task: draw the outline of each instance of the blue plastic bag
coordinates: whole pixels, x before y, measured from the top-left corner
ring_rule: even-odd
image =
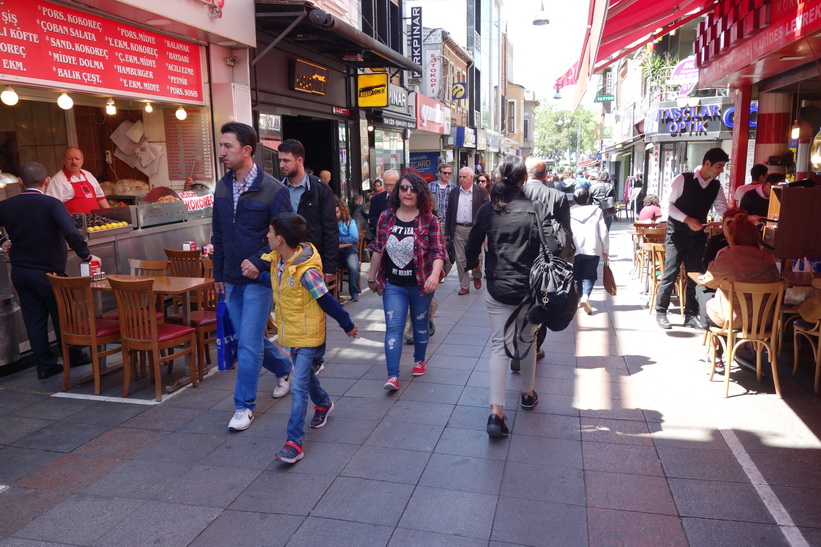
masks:
[[[228,307],[224,297],[220,292],[216,306],[217,326],[216,338],[218,369],[222,371],[232,369],[237,362],[238,339],[232,323],[229,316]]]

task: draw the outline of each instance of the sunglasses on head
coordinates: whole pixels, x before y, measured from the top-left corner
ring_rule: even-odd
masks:
[[[399,186],[400,193],[401,192],[406,192],[410,191],[414,193],[418,192],[417,191],[415,187],[412,185],[408,185],[404,184]]]

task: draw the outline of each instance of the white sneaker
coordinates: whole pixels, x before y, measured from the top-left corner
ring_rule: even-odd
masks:
[[[273,398],[281,398],[287,395],[290,391],[290,387],[291,375],[289,374],[285,376],[277,379],[277,385],[273,392]]]
[[[236,410],[234,415],[230,422],[228,427],[230,431],[241,431],[247,429],[251,424],[254,418],[252,410],[246,408],[241,410]]]
[[[584,310],[588,315],[592,315],[593,311],[593,310],[588,300],[584,300],[586,301],[581,302],[581,305]]]

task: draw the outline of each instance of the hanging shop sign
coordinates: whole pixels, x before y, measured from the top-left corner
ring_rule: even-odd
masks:
[[[292,89],[296,91],[324,96],[326,93],[328,77],[329,73],[328,68],[300,59],[293,59],[291,68],[292,70],[291,79]]]
[[[374,74],[359,74],[357,77],[357,106],[361,108],[376,108],[387,107],[389,95],[388,77],[388,73],[378,73]]]
[[[655,114],[655,118],[647,127],[648,131],[655,132],[652,138],[656,142],[685,141],[714,140],[728,136],[728,129],[722,122],[722,117],[723,104],[727,97],[702,98],[691,106],[679,106],[676,101],[661,102]]]
[[[449,110],[443,103],[427,97],[419,93],[412,93],[410,99],[415,109],[418,129],[435,133],[446,134],[450,134],[450,121]]]
[[[418,65],[422,64],[423,51],[422,32],[422,7],[418,6],[412,6],[411,11],[410,42],[411,43],[410,54],[412,62]],[[414,78],[421,78],[422,74],[414,71],[411,76]]]
[[[458,148],[476,148],[476,129],[463,126],[456,126],[451,129],[450,140],[451,145]]]
[[[32,0],[23,2],[2,2],[2,18],[0,22],[0,74],[3,80],[71,90],[86,91],[109,95],[163,99],[192,104],[204,102],[200,46],[171,38],[143,29],[42,0]]]
[[[681,98],[690,94],[698,83],[698,68],[696,64],[696,60],[695,55],[691,55],[678,63],[671,72],[671,75],[667,82],[668,85],[676,85],[680,86],[678,94]]]
[[[403,114],[408,115],[408,91],[402,87],[394,84],[389,84],[388,91],[388,102],[387,109],[396,112]]]
[[[451,100],[462,100],[467,98],[467,82],[456,82],[451,87]]]

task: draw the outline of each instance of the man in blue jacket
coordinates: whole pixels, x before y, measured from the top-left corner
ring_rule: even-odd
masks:
[[[221,159],[227,170],[226,175],[216,185],[213,217],[214,253],[213,257],[215,285],[218,291],[225,294],[230,317],[238,336],[238,366],[235,393],[235,413],[229,424],[229,431],[246,430],[252,422],[260,368],[264,366],[279,378],[290,374],[291,362],[277,352],[276,348],[265,336],[265,327],[272,308],[272,290],[255,280],[267,265],[260,257],[270,251],[267,240],[268,227],[271,217],[282,212],[292,212],[288,191],[283,185],[256,165],[252,159],[258,141],[256,131],[246,124],[231,122],[222,126],[219,146]]]

